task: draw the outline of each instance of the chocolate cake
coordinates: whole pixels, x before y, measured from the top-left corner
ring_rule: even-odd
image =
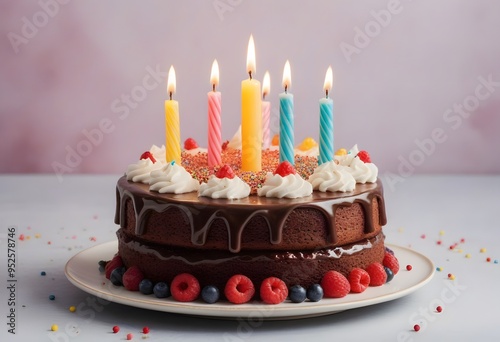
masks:
[[[355,267],[363,268],[374,262],[382,262],[385,251],[382,227],[386,222],[382,185],[379,181],[369,184],[358,184],[354,191],[347,193],[335,192],[325,193],[314,191],[311,197],[294,199],[282,199],[261,197],[253,195],[240,200],[213,199],[201,197],[195,192],[183,194],[161,194],[150,191],[148,185],[129,181],[123,176],[117,183],[117,205],[115,221],[121,227],[118,232],[119,254],[126,265],[139,265],[145,276],[154,281],[170,282],[177,274],[187,272],[192,274],[203,284],[211,284],[223,288],[226,281],[234,274],[245,274],[256,284],[271,276],[279,277],[289,286],[299,284],[306,287],[319,281],[328,270],[336,270],[346,275]]]

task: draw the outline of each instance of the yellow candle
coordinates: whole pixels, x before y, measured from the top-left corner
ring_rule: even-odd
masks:
[[[243,171],[261,171],[262,130],[261,93],[260,82],[252,78],[252,75],[255,74],[255,50],[253,36],[250,36],[248,47],[247,60],[247,71],[249,75],[249,79],[242,81],[241,88],[241,99],[242,113],[241,124],[242,146],[242,163],[241,167]]]
[[[168,75],[167,90],[169,94],[169,100],[165,100],[165,113],[166,135],[166,161],[169,162],[175,161],[177,164],[181,164],[180,130],[179,109],[178,102],[172,99],[173,92],[175,94],[176,83],[175,70],[171,65]]]

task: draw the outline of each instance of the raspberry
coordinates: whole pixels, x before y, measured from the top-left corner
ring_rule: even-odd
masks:
[[[370,282],[370,277],[368,273],[364,270],[360,268],[355,268],[349,273],[348,278],[351,288],[351,292],[358,293],[362,293],[369,286]]]
[[[225,164],[217,171],[216,176],[218,178],[223,179],[221,178],[226,178],[233,179],[235,176],[234,172],[230,166],[226,164]]]
[[[189,138],[185,140],[184,145],[184,149],[187,150],[191,150],[199,147],[196,141],[193,138]]]
[[[119,255],[115,255],[112,260],[107,263],[105,267],[105,275],[107,279],[110,279],[111,272],[115,269],[123,266],[123,262],[120,256]]]
[[[280,279],[276,277],[269,277],[264,280],[261,284],[260,291],[260,296],[264,303],[271,304],[278,304],[282,302],[287,298],[288,294],[288,289],[285,283]]]
[[[192,275],[187,273],[183,273],[176,276],[172,281],[170,290],[173,298],[178,301],[182,302],[186,302],[193,301],[197,298],[200,292],[200,285],[197,279]]]
[[[135,266],[130,266],[123,275],[122,280],[123,285],[127,290],[132,291],[138,291],[139,289],[139,285],[144,278],[144,276],[139,267]]]
[[[371,264],[365,269],[368,273],[370,277],[370,281],[369,285],[372,286],[379,286],[385,284],[387,280],[387,274],[382,264],[381,264],[377,262]]]
[[[324,291],[324,296],[328,298],[341,298],[347,295],[350,291],[350,286],[349,282],[345,276],[340,273],[336,271],[327,271],[321,281],[321,285]]]
[[[386,252],[383,261],[383,265],[389,268],[390,268],[394,275],[398,273],[399,269],[399,263],[397,258],[393,254]]]
[[[156,160],[151,152],[147,151],[145,152],[141,155],[140,160],[144,159],[148,159],[149,158],[154,164],[156,161]]]
[[[359,160],[363,161],[365,163],[371,163],[370,155],[369,155],[367,151],[363,150],[356,155],[361,159]]]
[[[284,177],[291,174],[295,174],[296,172],[294,168],[288,161],[283,161],[285,162],[280,163],[274,173],[274,174],[278,174],[283,177]]]
[[[232,303],[236,304],[240,304],[248,302],[253,296],[255,292],[254,286],[251,280],[247,277],[243,275],[238,274],[231,277],[227,282],[224,291],[226,298]]]

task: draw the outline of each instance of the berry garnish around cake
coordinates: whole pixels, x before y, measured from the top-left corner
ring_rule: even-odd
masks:
[[[358,158],[365,163],[371,163],[371,161],[370,156],[368,152],[364,150],[360,151],[359,151],[357,155]]]
[[[229,165],[225,164],[216,172],[216,177],[220,179],[225,178],[233,179],[235,176],[235,174],[231,167]]]
[[[187,273],[183,273],[176,276],[172,281],[170,290],[173,298],[178,301],[183,302],[187,302],[194,301],[199,295],[201,290],[200,285],[197,279],[192,275]]]
[[[296,173],[295,169],[291,163],[287,161],[284,161],[280,163],[274,173],[275,175],[277,174],[283,177],[285,177],[291,174],[296,174]]]
[[[288,294],[288,289],[285,283],[280,279],[276,277],[269,277],[264,280],[261,284],[260,291],[260,296],[263,302],[267,304],[278,304],[282,302],[287,298]]]
[[[215,286],[211,285],[207,285],[202,289],[201,294],[201,296],[204,302],[209,303],[207,304],[212,304],[218,301],[220,297],[220,293],[218,288]]]
[[[321,285],[323,289],[325,298],[341,298],[346,296],[350,291],[350,286],[349,282],[345,276],[340,273],[336,271],[328,271],[323,277],[321,281]]]
[[[169,285],[164,282],[159,282],[154,285],[153,290],[154,295],[158,298],[165,298],[170,296],[171,295]]]
[[[123,262],[121,257],[119,255],[115,255],[112,260],[107,263],[105,267],[105,277],[108,279],[110,279],[111,274],[114,269],[118,268],[123,266]]]
[[[150,159],[152,161],[150,162],[156,163],[156,160],[153,155],[150,151],[147,151],[145,152],[141,155],[140,160],[146,159]]]
[[[365,269],[368,273],[370,277],[370,281],[369,285],[372,286],[380,286],[386,283],[387,279],[387,273],[386,273],[383,265],[377,262],[376,262],[369,265]]]
[[[192,138],[187,138],[184,143],[184,149],[186,150],[190,150],[198,148],[198,145],[196,141]]]
[[[356,293],[361,293],[365,291],[366,289],[370,284],[370,276],[367,271],[364,270],[360,268],[355,268],[349,273],[348,278],[351,288],[351,292]]]
[[[389,268],[395,276],[398,273],[399,269],[399,264],[398,260],[393,253],[387,252],[386,252],[382,263],[383,263],[384,266]]]
[[[293,285],[289,290],[289,299],[294,303],[299,303],[303,302],[306,298],[306,292],[305,288],[299,285]]]
[[[123,275],[122,283],[125,288],[130,291],[137,291],[139,290],[139,286],[141,282],[144,278],[144,276],[139,267],[135,266],[132,266],[127,269]]]
[[[324,293],[323,289],[320,284],[313,284],[308,288],[306,293],[307,299],[308,299],[313,302],[316,302],[320,301],[323,297]]]
[[[238,274],[231,277],[227,282],[224,291],[225,296],[231,303],[236,304],[242,304],[250,301],[255,293],[255,289],[253,283],[248,277]]]

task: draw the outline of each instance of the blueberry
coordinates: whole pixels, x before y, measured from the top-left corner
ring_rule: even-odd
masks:
[[[302,286],[298,285],[293,285],[289,290],[289,296],[290,300],[294,303],[299,303],[303,302],[306,298],[306,291]]]
[[[212,285],[208,285],[203,288],[201,293],[202,297],[202,298],[205,302],[210,304],[214,303],[218,301],[220,296],[219,289],[216,287]]]
[[[390,282],[393,279],[394,275],[391,269],[387,267],[384,266],[385,271],[387,275],[387,278],[386,283]]]
[[[169,296],[170,296],[170,292],[169,287],[165,282],[160,282],[154,285],[153,292],[157,298],[165,298]]]
[[[106,261],[102,260],[101,259],[98,263],[99,267],[99,271],[100,273],[104,273],[105,271],[105,267],[107,263]]]
[[[139,291],[143,294],[148,295],[153,293],[153,283],[148,279],[143,279],[139,284]]]
[[[111,272],[110,279],[113,285],[117,286],[121,286],[122,284],[122,279],[124,272],[125,274],[126,268],[124,267],[119,267],[117,268],[116,268]]]
[[[323,297],[323,291],[322,287],[318,284],[312,284],[307,290],[307,298],[311,301],[316,302],[320,301]]]

